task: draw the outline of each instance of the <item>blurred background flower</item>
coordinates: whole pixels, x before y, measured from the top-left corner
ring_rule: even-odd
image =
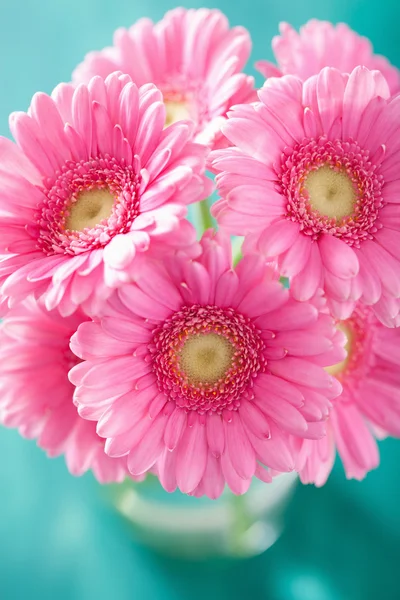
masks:
[[[127,532],[126,526],[103,499],[107,491],[100,488],[91,474],[79,479],[70,477],[61,458],[51,461],[32,442],[20,438],[17,431],[2,429],[0,435],[1,468],[0,565],[1,598],[8,600],[31,598],[70,600],[102,600],[107,598],[165,600],[229,597],[233,599],[246,597],[273,600],[368,600],[377,596],[397,600],[400,596],[397,568],[400,531],[398,462],[400,458],[400,442],[392,439],[380,442],[381,468],[370,473],[363,482],[346,481],[342,467],[337,464],[326,486],[318,491],[312,486],[298,487],[288,510],[285,533],[270,551],[257,558],[237,563],[228,561],[189,563],[154,556],[136,544]],[[114,30],[121,26],[127,27],[144,15],[156,21],[174,4],[165,0],[111,2],[107,0],[61,0],[57,2],[22,0],[17,4],[3,0],[0,24],[1,67],[0,134],[8,135],[8,114],[15,110],[25,110],[37,89],[49,93],[59,81],[68,81],[73,70],[87,52],[110,44]],[[382,0],[378,8],[370,1],[327,0],[324,4],[315,0],[277,2],[270,0],[237,1],[217,0],[209,5],[225,11],[232,26],[242,25],[251,31],[253,50],[247,71],[260,85],[262,78],[252,67],[254,60],[274,60],[269,40],[278,33],[278,21],[289,21],[296,29],[311,18],[341,21],[372,40],[376,52],[386,56],[395,66],[400,66],[398,31],[399,5],[393,0]],[[187,7],[201,7],[203,2],[186,2]]]

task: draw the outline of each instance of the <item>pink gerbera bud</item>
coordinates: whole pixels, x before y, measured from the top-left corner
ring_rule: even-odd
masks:
[[[13,113],[9,122],[17,144],[0,137],[0,209],[3,215],[0,221],[1,293],[12,301],[19,300],[32,290],[49,311],[57,306],[62,314],[69,315],[80,305],[94,309],[116,287],[134,274],[137,259],[150,249],[164,253],[174,248],[186,248],[195,241],[194,229],[185,219],[187,204],[203,199],[210,193],[211,183],[204,175],[206,148],[191,141],[193,125],[185,120],[164,129],[166,115],[161,93],[154,85],[144,85],[139,90],[126,74],[114,73],[105,80],[95,76],[86,86],[59,85],[50,97],[41,93],[35,95],[28,113]]]
[[[335,341],[336,332],[332,318],[319,310],[314,303],[299,303],[279,282],[277,274],[258,257],[248,256],[232,269],[230,240],[208,232],[202,239],[203,253],[199,259],[190,261],[183,255],[167,261],[147,260],[136,281],[119,289],[107,302],[101,320],[81,324],[71,342],[71,348],[83,361],[71,370],[70,379],[77,387],[75,398],[82,416],[97,421],[97,432],[106,439],[106,452],[113,457],[128,456],[128,468],[133,475],[155,469],[168,492],[178,487],[181,491],[216,498],[221,494],[226,482],[234,493],[241,494],[247,490],[254,475],[267,482],[272,478],[269,469],[291,471],[296,460],[290,448],[290,436],[316,439],[323,436],[331,400],[341,392],[341,386],[323,367],[344,359],[341,343]]]
[[[272,47],[278,66],[266,61],[257,61],[256,66],[265,77],[272,77],[290,74],[298,76],[303,80],[317,74],[325,67],[333,67],[345,73],[351,73],[355,67],[362,65],[370,69],[378,69],[384,76],[393,95],[400,90],[400,77],[398,69],[392,65],[385,57],[374,54],[371,42],[366,38],[359,35],[343,23],[335,25],[329,22],[312,19],[300,28],[299,33],[287,23],[280,23],[280,35],[273,38]]]
[[[121,481],[128,475],[125,458],[112,459],[104,453],[104,440],[96,434],[95,424],[80,417],[73,403],[73,386],[68,379],[68,371],[80,361],[69,349],[70,338],[80,323],[88,319],[79,311],[67,318],[61,318],[57,311],[47,312],[40,308],[32,297],[10,310],[0,327],[0,420],[5,426],[17,428],[24,437],[37,439],[38,445],[46,451],[51,458],[64,453],[68,468],[73,475],[81,475],[90,468],[101,483]]]
[[[302,481],[306,483],[324,484],[332,468],[337,448],[348,478],[362,479],[368,471],[379,465],[379,455],[375,437],[381,437],[384,433],[400,437],[400,330],[386,329],[376,318],[371,309],[359,305],[349,319],[338,323],[338,330],[346,337],[347,358],[326,370],[339,380],[343,387],[343,393],[336,399],[327,424],[327,436],[323,439],[314,441],[294,442],[299,452],[297,465]]]
[[[251,52],[251,41],[249,33],[242,27],[229,28],[228,19],[218,10],[177,8],[168,12],[161,21],[155,24],[148,19],[141,19],[128,30],[122,28],[117,30],[114,37],[114,45],[99,52],[90,52],[82,64],[78,66],[73,75],[74,82],[88,82],[93,75],[105,77],[117,69],[129,74],[138,86],[148,83],[154,83],[162,90],[167,116],[167,124],[183,119],[192,119],[195,125],[196,142],[214,145],[221,139],[220,127],[226,116],[227,110],[234,104],[255,100],[254,79],[241,72]]]
[[[282,275],[290,278],[294,297],[308,301],[321,286],[325,291],[334,313],[340,320],[350,315],[356,301],[374,306],[375,313],[382,322],[391,327],[399,325],[400,271],[400,207],[399,203],[400,163],[400,97],[390,98],[388,86],[381,73],[358,66],[349,76],[331,68],[326,68],[303,83],[299,78],[289,75],[268,80],[259,93],[260,103],[233,107],[223,131],[234,147],[213,152],[210,165],[217,173],[217,185],[222,199],[214,205],[214,213],[220,224],[231,233],[246,236],[245,250],[259,251],[270,259],[276,259]]]

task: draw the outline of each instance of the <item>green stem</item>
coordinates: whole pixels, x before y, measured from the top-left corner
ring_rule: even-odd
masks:
[[[252,524],[252,519],[248,512],[245,495],[236,495],[232,494],[231,501],[231,509],[233,513],[233,521],[230,533],[230,539],[231,549],[235,555],[240,555],[245,553],[244,540],[244,535]]]
[[[242,257],[242,250],[243,238],[239,237],[234,237],[232,241],[233,263],[235,267]]]
[[[209,200],[205,199],[198,203],[199,217],[199,221],[198,228],[201,236],[206,230],[214,227],[214,226],[210,211]]]

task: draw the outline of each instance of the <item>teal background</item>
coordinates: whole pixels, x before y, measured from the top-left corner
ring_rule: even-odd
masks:
[[[222,562],[188,563],[157,557],[137,545],[127,532],[123,523],[104,500],[101,490],[90,474],[78,480],[68,474],[62,459],[50,460],[31,442],[21,439],[16,432],[2,429],[0,435],[0,599],[104,600],[110,598],[126,600],[236,599],[246,598],[276,600],[368,600],[378,597],[387,600],[400,600],[399,564],[400,552],[400,443],[394,439],[381,443],[382,465],[361,483],[346,481],[341,466],[337,465],[327,485],[320,491],[310,486],[299,487],[289,508],[285,533],[272,549],[260,557],[238,563]],[[8,135],[7,115],[14,110],[26,110],[33,92],[40,90],[48,92],[61,80],[69,80],[71,71],[87,51],[110,44],[113,30],[145,15],[158,20],[172,5],[164,0],[124,1],[90,0],[21,0],[17,3],[0,0],[0,134]],[[220,0],[215,5],[227,13],[232,24],[242,24],[251,31],[254,42],[253,59],[271,58],[270,41],[281,19],[298,26],[312,17],[348,22],[354,29],[371,38],[377,51],[388,56],[394,64],[400,65],[398,27],[400,9],[397,1],[383,0],[379,2],[332,0],[318,1]],[[191,2],[186,6],[201,7],[203,2]]]

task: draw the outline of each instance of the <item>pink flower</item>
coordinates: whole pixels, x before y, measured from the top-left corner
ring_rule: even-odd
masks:
[[[342,382],[343,391],[340,397],[336,399],[327,424],[328,435],[324,439],[314,441],[306,440],[301,445],[297,440],[293,443],[298,451],[298,467],[303,483],[312,482],[319,486],[324,484],[332,468],[337,448],[348,478],[362,479],[368,471],[379,466],[379,454],[375,439],[385,433],[400,437],[400,330],[387,329],[376,320],[371,309],[358,305],[350,319],[339,323],[338,327],[347,337],[348,358],[327,370]]]
[[[233,108],[223,131],[235,147],[212,152],[211,167],[218,172],[217,185],[222,199],[212,207],[220,225],[233,234],[246,235],[245,250],[260,251],[270,259],[276,258],[281,275],[291,278],[292,292],[297,299],[308,300],[322,286],[338,319],[349,317],[357,299],[368,305],[374,305],[375,312],[385,325],[392,327],[399,324],[400,270],[400,97],[390,98],[387,84],[379,72],[358,67],[348,76],[332,68],[324,68],[320,74],[304,82],[291,75],[269,79],[259,93],[260,101],[253,106],[243,105]]]
[[[10,310],[7,317],[0,326],[0,420],[7,427],[17,428],[24,437],[37,439],[38,445],[46,451],[51,458],[64,453],[68,468],[73,475],[81,475],[91,468],[100,482],[122,481],[127,476],[126,459],[113,459],[104,454],[104,440],[97,435],[95,425],[79,416],[73,402],[73,387],[68,378],[68,370],[80,361],[69,349],[70,336],[86,318],[79,310],[73,316],[63,319],[56,311],[48,312],[41,309],[33,299],[29,299]]]
[[[155,24],[150,19],[141,19],[128,30],[122,28],[117,30],[114,37],[114,46],[106,48],[99,52],[90,52],[82,64],[78,66],[73,75],[74,82],[87,82],[94,75],[105,77],[117,69],[129,74],[138,86],[148,83],[155,83],[163,93],[167,115],[167,123],[172,123],[180,119],[192,119],[195,124],[196,141],[215,145],[220,138],[220,125],[225,119],[227,111],[232,105],[255,100],[254,79],[241,72],[251,52],[251,41],[248,31],[241,27],[230,28],[226,17],[218,10],[177,8],[168,12],[161,21]]]
[[[4,282],[1,289],[3,295],[17,302],[33,290],[49,311],[57,306],[63,315],[69,315],[80,305],[91,311],[111,292],[111,288],[129,279],[135,271],[137,258],[150,248],[164,253],[173,248],[184,248],[195,241],[194,228],[184,219],[187,205],[209,195],[211,184],[204,174],[206,148],[191,142],[192,123],[183,121],[164,129],[165,109],[160,91],[152,85],[137,88],[125,74],[113,73],[105,81],[95,76],[87,86],[58,85],[51,97],[41,93],[35,95],[28,113],[11,114],[10,125],[17,144],[0,137],[0,210],[9,214],[0,218],[0,277]]]
[[[248,256],[232,269],[230,240],[207,231],[202,241],[203,253],[199,259],[190,261],[183,255],[167,261],[146,261],[136,282],[122,287],[107,301],[102,318],[95,322],[83,323],[71,340],[71,349],[84,360],[70,371],[70,379],[77,386],[75,397],[81,414],[96,421],[98,434],[107,438],[105,450],[112,457],[128,456],[128,468],[134,476],[155,468],[165,489],[172,492],[177,486],[182,492],[216,498],[221,494],[226,482],[235,494],[247,491],[253,474],[267,482],[272,478],[268,468],[284,471],[293,470],[294,458],[289,448],[289,434],[300,437],[318,438],[323,436],[331,399],[339,394],[342,386],[322,368],[343,359],[342,345],[333,341],[336,331],[331,317],[320,312],[313,303],[298,303],[277,280],[278,275],[257,256]]]
[[[375,55],[370,41],[366,38],[362,37],[352,30],[345,23],[340,23],[335,26],[329,22],[312,19],[300,28],[299,34],[286,22],[280,24],[280,36],[273,37],[272,46],[277,62],[278,67],[267,61],[257,61],[256,66],[265,77],[278,77],[289,74],[296,75],[303,80],[318,74],[325,66],[333,67],[345,73],[350,73],[356,66],[364,66],[370,69],[380,70],[386,79],[392,94],[397,93],[400,89],[400,82],[399,71],[383,56]]]

